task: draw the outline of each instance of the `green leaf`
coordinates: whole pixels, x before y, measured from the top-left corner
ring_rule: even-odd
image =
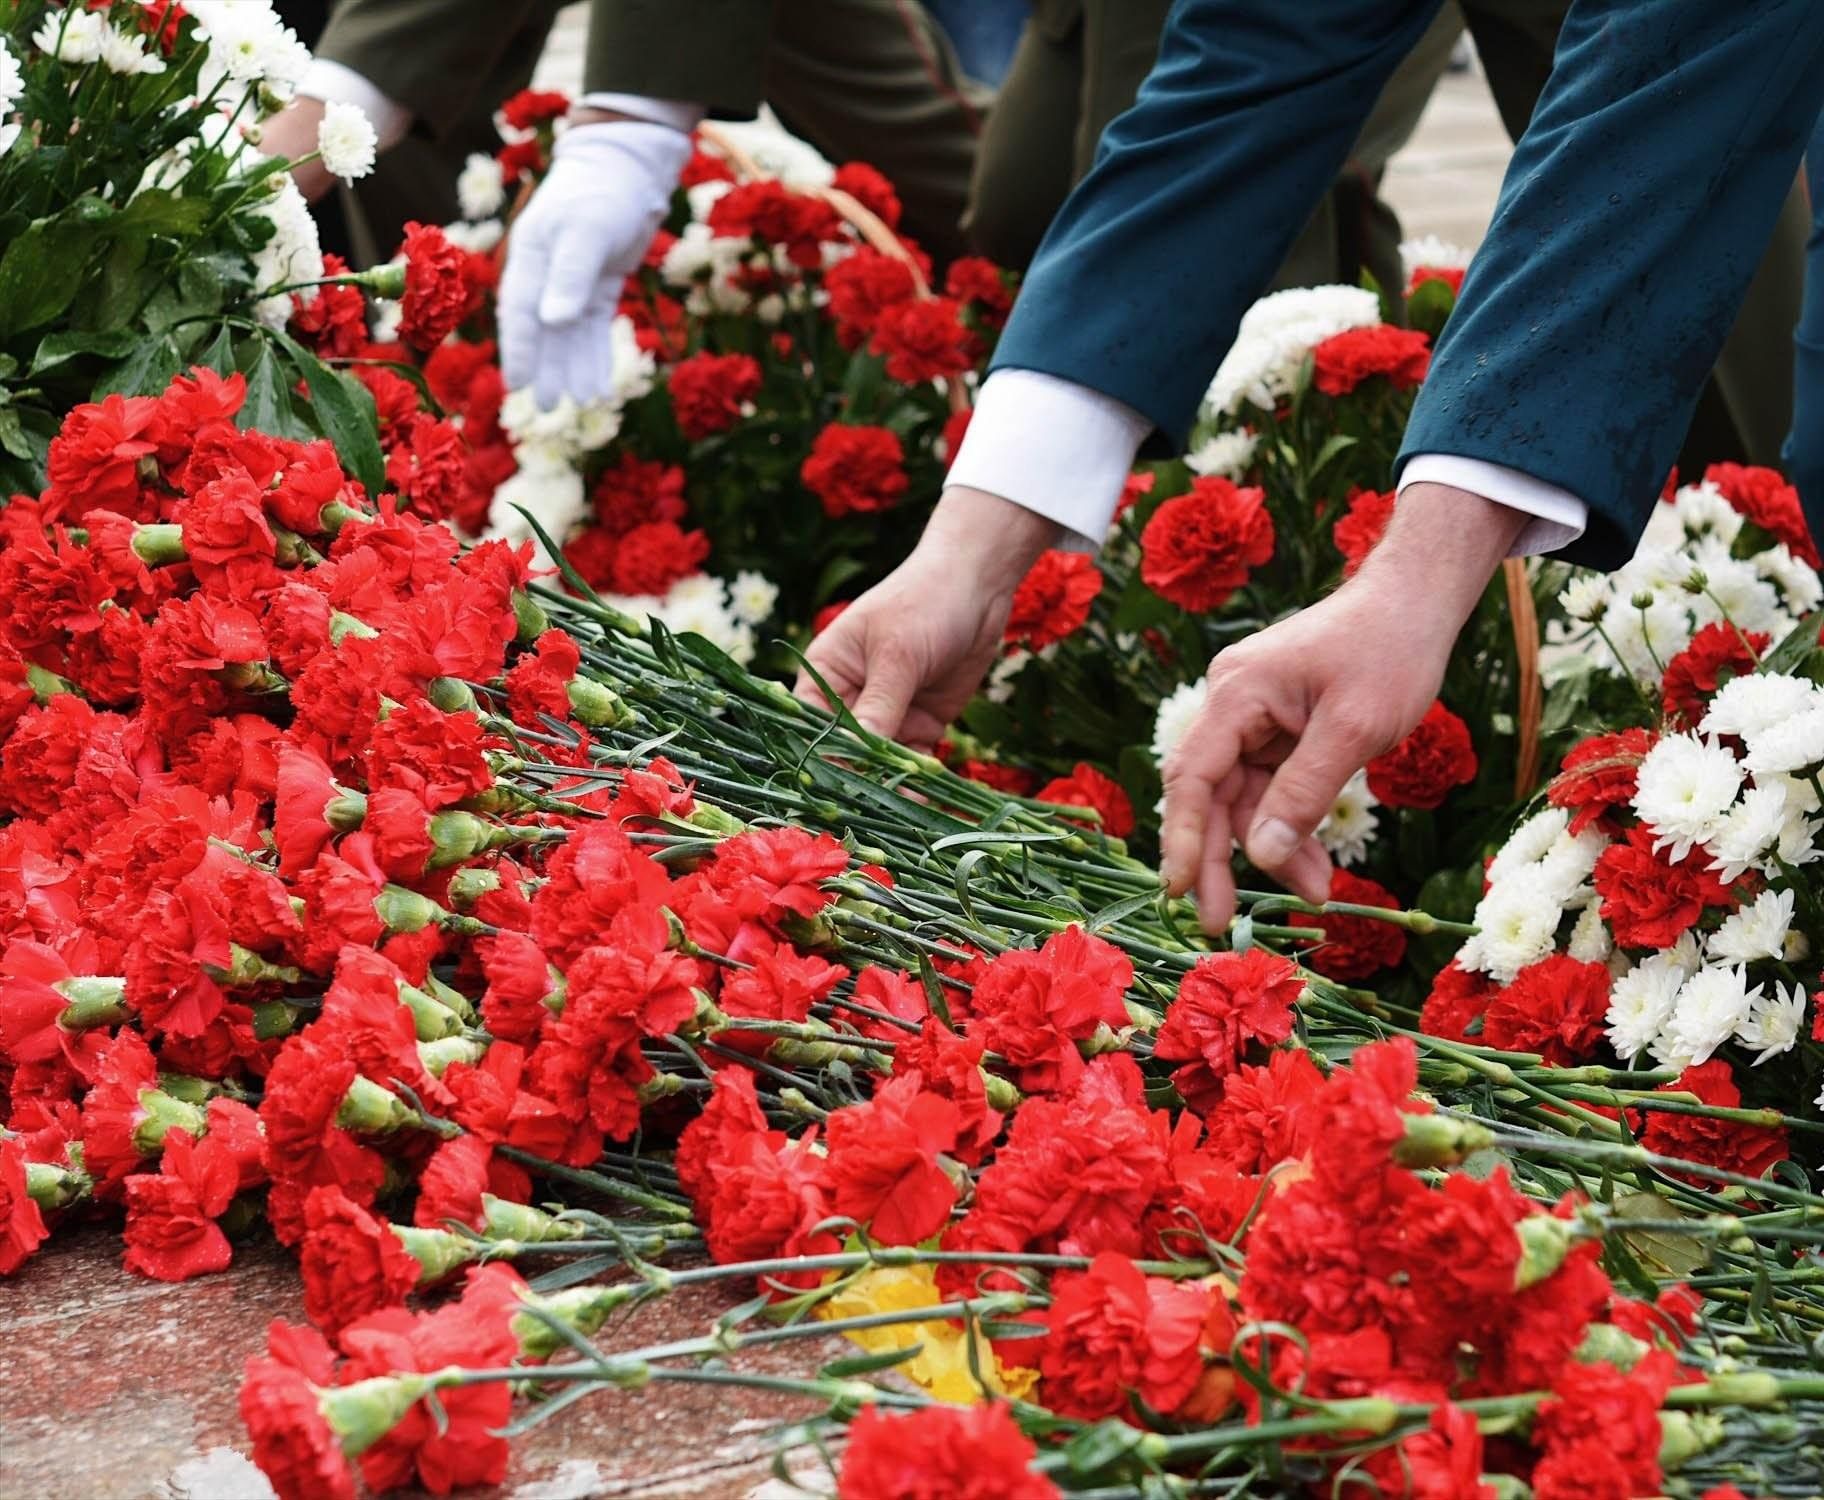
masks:
[[[1617,1217],[1632,1220],[1664,1220],[1665,1230],[1630,1229],[1621,1231],[1619,1236],[1642,1262],[1659,1274],[1678,1279],[1691,1276],[1710,1260],[1710,1248],[1707,1243],[1679,1231],[1678,1226],[1684,1217],[1669,1200],[1649,1191],[1618,1196],[1613,1205]]]
[[[1763,658],[1762,671],[1776,673],[1798,673],[1807,656],[1818,648],[1820,628],[1824,626],[1824,610],[1818,610],[1807,616],[1770,652]]]
[[[10,405],[0,407],[0,450],[24,462],[31,462],[35,456],[26,436],[23,424],[18,410]]]
[[[49,323],[68,309],[84,285],[84,268],[106,231],[75,207],[89,200],[80,200],[60,218],[36,220],[8,246],[0,261],[0,339]]]
[[[379,493],[385,482],[385,462],[379,443],[376,411],[371,395],[360,382],[325,365],[316,355],[283,332],[267,331],[286,352],[306,383],[311,400],[311,410],[320,431],[334,444],[342,461],[372,496]]]
[[[1425,331],[1435,341],[1454,310],[1457,297],[1447,283],[1437,278],[1430,278],[1421,283],[1414,291],[1407,304],[1407,319],[1411,327]]]
[[[237,418],[237,425],[244,430],[254,430],[276,436],[294,438],[308,434],[299,432],[303,425],[296,414],[287,380],[270,343],[260,341],[250,367],[246,370],[247,398]]]
[[[80,355],[97,354],[112,359],[122,358],[133,352],[144,336],[126,328],[103,331],[79,332],[68,330],[60,330],[47,335],[40,341],[28,371],[29,375],[38,375]]]
[[[208,346],[194,357],[193,363],[206,367],[225,378],[235,373],[236,367],[234,344],[227,327],[219,328]]]
[[[138,233],[145,235],[163,235],[182,238],[199,232],[208,222],[211,206],[205,197],[179,197],[169,189],[153,188],[138,194],[125,208],[113,216],[111,229],[114,234]]]
[[[167,335],[146,338],[131,354],[98,381],[92,394],[96,401],[115,393],[130,395],[160,393],[182,369],[182,361]]]
[[[1039,844],[1063,841],[1075,835],[1060,833],[983,832],[971,830],[941,838],[931,845],[931,853],[937,853],[952,849],[984,847],[990,850],[1002,846]]]
[[[1345,451],[1357,445],[1359,440],[1355,437],[1344,433],[1336,433],[1331,436],[1321,449],[1308,470],[1307,477],[1308,481],[1315,481],[1326,467]]]
[[[902,1349],[892,1349],[835,1360],[824,1365],[819,1372],[821,1379],[846,1379],[864,1376],[895,1367],[919,1355],[925,1347],[921,1341]]]

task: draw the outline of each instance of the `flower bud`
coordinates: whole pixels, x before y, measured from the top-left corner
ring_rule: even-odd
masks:
[[[185,546],[182,525],[168,523],[135,525],[130,545],[134,554],[149,567],[184,561],[188,556]]]
[[[375,1133],[390,1132],[411,1123],[415,1117],[404,1101],[384,1087],[363,1076],[356,1076],[338,1108],[335,1123],[345,1129]]]
[[[390,934],[415,933],[436,924],[445,914],[444,909],[431,899],[401,886],[389,884],[374,898],[374,910]]]
[[[419,1287],[429,1286],[444,1280],[458,1268],[475,1260],[487,1249],[487,1243],[441,1229],[430,1229],[394,1223],[389,1226],[406,1250],[420,1265]]]
[[[484,1192],[482,1202],[485,1218],[485,1233],[494,1242],[547,1243],[575,1239],[585,1236],[584,1226],[572,1220],[560,1219],[535,1207],[506,1200]]]
[[[625,727],[636,722],[637,716],[610,687],[579,674],[569,681],[566,690],[573,715],[586,726],[613,728]]]
[[[471,868],[458,871],[451,878],[448,885],[448,898],[455,909],[462,912],[470,912],[483,896],[500,890],[502,883],[499,871],[492,869]]]
[[[336,609],[331,614],[328,633],[331,645],[338,645],[347,638],[366,639],[376,638],[380,632],[355,616]]]
[[[407,263],[403,258],[349,276],[347,280],[363,288],[376,297],[391,300],[397,300],[403,297],[406,289]]]
[[[143,1155],[151,1155],[161,1148],[166,1135],[173,1128],[181,1129],[199,1138],[206,1129],[206,1117],[203,1110],[160,1089],[145,1089],[138,1096],[139,1109],[143,1111],[132,1133],[133,1146]]]
[[[1647,1344],[1612,1324],[1597,1322],[1589,1325],[1573,1356],[1579,1363],[1590,1364],[1607,1362],[1624,1372],[1632,1370],[1649,1350]]]
[[[40,1209],[51,1211],[61,1209],[87,1198],[92,1188],[92,1180],[79,1169],[48,1163],[26,1161],[25,1166],[26,1194]]]
[[[421,1042],[432,1042],[460,1034],[463,1028],[461,1019],[429,994],[415,986],[402,982],[399,985],[400,1000],[412,1011],[416,1039]]]
[[[515,589],[512,594],[512,604],[517,626],[517,639],[523,643],[535,642],[550,626],[549,617],[542,607],[522,589]]]
[[[129,1013],[124,1001],[125,979],[112,976],[81,976],[59,981],[52,986],[70,1002],[57,1022],[65,1030],[78,1031],[98,1026],[112,1025],[127,1019]]]
[[[1516,1269],[1515,1290],[1523,1290],[1549,1278],[1560,1268],[1578,1231],[1571,1222],[1545,1214],[1537,1214],[1522,1220],[1515,1227],[1521,1243],[1521,1258]]]
[[[1486,1128],[1474,1122],[1433,1114],[1407,1114],[1405,1118],[1405,1136],[1392,1148],[1395,1162],[1407,1168],[1441,1167],[1456,1164],[1475,1151],[1492,1146],[1495,1138]]]
[[[1726,1428],[1722,1418],[1714,1413],[1670,1410],[1660,1412],[1661,1440],[1659,1462],[1662,1469],[1673,1473],[1690,1460],[1720,1444],[1726,1436]]]
[[[480,1061],[486,1050],[484,1043],[470,1036],[456,1035],[418,1044],[416,1049],[426,1072],[439,1079],[452,1063],[460,1062],[471,1065]]]
[[[382,1439],[400,1422],[429,1387],[430,1380],[422,1374],[408,1373],[371,1378],[336,1387],[313,1388],[324,1420],[337,1437],[345,1455],[356,1457]]]
[[[526,1302],[586,1338],[599,1330],[614,1312],[634,1301],[645,1290],[644,1282],[632,1281],[606,1286],[594,1285],[575,1287],[544,1295],[524,1293]],[[566,1341],[544,1321],[528,1310],[514,1315],[509,1327],[519,1341],[522,1358],[542,1360],[566,1347]]]
[[[478,711],[478,704],[473,692],[466,683],[452,677],[439,677],[431,680],[426,689],[426,694],[435,706],[447,713],[467,712],[472,713]]]

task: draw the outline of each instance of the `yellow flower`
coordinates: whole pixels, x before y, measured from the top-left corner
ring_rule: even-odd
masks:
[[[941,1401],[970,1405],[990,1394],[1025,1398],[1039,1380],[1037,1370],[1003,1364],[985,1338],[977,1336],[976,1363],[987,1380],[986,1392],[972,1370],[964,1329],[951,1320],[931,1319],[847,1331],[846,1336],[870,1354],[922,1346],[918,1354],[894,1368]],[[878,1268],[857,1278],[818,1307],[818,1316],[826,1321],[934,1307],[944,1300],[935,1283],[935,1267],[928,1264],[908,1267]]]

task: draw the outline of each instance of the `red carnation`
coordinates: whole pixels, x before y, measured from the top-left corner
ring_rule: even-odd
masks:
[[[884,358],[886,372],[891,379],[912,383],[960,375],[973,367],[977,353],[975,336],[962,322],[960,304],[950,297],[933,297],[902,302],[881,311],[868,347]]]
[[[1328,913],[1316,916],[1295,915],[1287,919],[1291,925],[1316,927],[1322,934],[1322,941],[1303,956],[1307,966],[1327,977],[1343,981],[1361,980],[1384,968],[1396,966],[1405,955],[1406,935],[1402,928],[1374,918],[1338,913]],[[1339,868],[1332,870],[1329,901],[1396,910],[1402,905],[1394,893],[1372,880]]]
[[[789,262],[803,270],[821,267],[823,242],[843,238],[842,221],[832,206],[821,197],[795,192],[772,178],[739,184],[716,200],[706,220],[712,233],[720,237],[751,238],[783,249]]]
[[[1808,528],[1797,489],[1773,468],[1717,462],[1705,470],[1704,479],[1718,488],[1732,507],[1752,523],[1787,545],[1794,555],[1814,569],[1824,568],[1824,561]]]
[[[561,118],[571,106],[568,96],[560,91],[525,88],[508,97],[499,107],[501,118],[508,127],[518,131],[532,130]]]
[[[41,1211],[28,1192],[24,1146],[14,1136],[0,1136],[0,1277],[17,1271],[48,1235]]]
[[[1396,389],[1408,389],[1421,383],[1428,372],[1430,359],[1430,337],[1423,332],[1381,324],[1344,331],[1321,342],[1313,351],[1315,387],[1329,396],[1342,396],[1354,391],[1364,380],[1384,375]]]
[[[1087,621],[1091,606],[1103,588],[1103,576],[1090,555],[1053,549],[1043,553],[1014,592],[1004,639],[1036,652],[1075,633]]]
[[[1304,986],[1293,962],[1259,947],[1242,952],[1205,955],[1184,978],[1155,1040],[1154,1055],[1159,1061],[1184,1064],[1173,1072],[1174,1083],[1193,1108],[1206,1114],[1222,1100],[1224,1085],[1253,1045],[1275,1046],[1291,1035],[1295,1006]]]
[[[832,179],[830,186],[853,197],[891,229],[898,228],[902,212],[900,200],[890,180],[876,168],[864,162],[852,161],[839,166]]]
[[[1567,1362],[1553,1383],[1553,1398],[1539,1406],[1531,1440],[1545,1452],[1540,1467],[1561,1476],[1540,1489],[1540,1476],[1535,1475],[1535,1493],[1549,1500],[1600,1495],[1602,1489],[1579,1479],[1571,1464],[1560,1469],[1555,1461],[1573,1452],[1586,1464],[1598,1455],[1596,1473],[1612,1465],[1620,1468],[1625,1481],[1622,1496],[1660,1493],[1661,1402],[1681,1376],[1675,1359],[1663,1350],[1650,1351],[1627,1374],[1608,1363]]]
[[[1120,950],[1074,925],[1048,939],[1040,950],[1014,949],[992,958],[977,978],[971,1002],[980,1038],[1010,1066],[1021,1088],[1030,1092],[1053,1092],[1073,1088],[1085,1068],[1076,1043],[1088,1040],[1100,1026],[1119,1027],[1126,1024],[1125,993],[1133,978],[1132,964]]]
[[[939,1159],[955,1149],[960,1121],[957,1107],[947,1099],[923,1090],[921,1078],[910,1075],[883,1082],[870,1102],[837,1109],[827,1121],[827,1169],[834,1211],[862,1223],[878,1243],[912,1246],[938,1232],[948,1221],[958,1190]]]
[[[1433,810],[1440,806],[1453,788],[1475,781],[1479,764],[1467,724],[1439,701],[1435,701],[1418,725],[1395,747],[1370,761],[1366,768],[1369,790],[1387,806]]]
[[[1037,799],[1049,803],[1086,807],[1099,814],[1099,830],[1113,838],[1126,838],[1134,831],[1135,821],[1131,800],[1120,784],[1086,763],[1078,762],[1070,776],[1053,779],[1036,793]]]
[[[1654,848],[1655,833],[1644,824],[1629,829],[1625,842],[1618,842],[1603,851],[1594,868],[1593,883],[1601,899],[1601,916],[1608,922],[1617,944],[1627,948],[1666,949],[1676,943],[1680,935],[1699,921],[1707,907],[1729,907],[1734,899],[1729,887],[1695,855],[1673,864]]]
[[[1061,1272],[1053,1278],[1047,1320],[1049,1331],[1039,1357],[1047,1407],[1061,1415],[1088,1420],[1127,1415],[1134,1397],[1161,1415],[1170,1415],[1192,1395],[1205,1371],[1201,1343],[1210,1290],[1194,1285],[1145,1275],[1126,1256],[1103,1252],[1085,1272]]]
[[[698,572],[710,553],[710,541],[701,530],[686,531],[671,520],[661,520],[638,525],[617,539],[608,569],[608,586],[615,594],[664,596],[676,583]]]
[[[996,762],[968,759],[956,764],[954,768],[959,775],[987,786],[1010,796],[1021,797],[1032,795],[1038,779],[1031,772]]]
[[[1574,836],[1616,809],[1627,809],[1635,793],[1639,766],[1658,738],[1654,731],[1638,727],[1587,738],[1566,755],[1560,772],[1547,787],[1547,798],[1554,806],[1572,810],[1568,831]]]
[[[1470,1040],[1469,1027],[1481,1018],[1489,1001],[1500,987],[1485,975],[1463,969],[1453,960],[1435,978],[1421,1012],[1420,1025],[1424,1033],[1454,1041]]]
[[[978,315],[987,326],[998,329],[1004,324],[1013,304],[1014,295],[1006,274],[992,261],[982,257],[966,256],[952,262],[946,273],[945,290],[949,296],[967,304],[973,304]]]
[[[83,403],[71,409],[49,446],[47,469],[49,484],[44,496],[41,521],[47,523],[69,516],[77,519],[91,509],[109,509],[136,516],[140,491],[139,462],[153,453],[156,445],[147,429],[154,425],[159,405],[153,397],[127,397],[115,394],[98,403]]]
[[[1190,611],[1201,612],[1219,608],[1235,591],[1246,584],[1253,570],[1272,558],[1276,534],[1262,488],[1243,488],[1220,476],[1198,476],[1189,492],[1162,503],[1149,520],[1141,535],[1141,575],[1146,584],[1164,598]]]
[[[825,514],[835,520],[851,513],[887,510],[899,502],[908,487],[902,443],[892,430],[877,426],[831,423],[820,431],[799,471],[804,486],[821,501]]]
[[[1421,265],[1413,268],[1404,294],[1409,298],[1427,281],[1438,281],[1446,285],[1454,295],[1460,293],[1466,274],[1466,267],[1440,267]]]
[[[705,1238],[713,1259],[721,1264],[833,1252],[840,1244],[835,1234],[815,1228],[831,1215],[826,1162],[814,1151],[814,1130],[798,1141],[776,1141],[771,1135],[747,1134],[736,1138],[727,1154],[713,1165],[713,1184],[706,1213]],[[767,1278],[769,1283],[815,1286],[823,1273],[815,1271]]]
[[[1347,496],[1347,512],[1336,521],[1332,533],[1333,542],[1343,557],[1345,576],[1352,576],[1384,534],[1391,520],[1396,498],[1395,492],[1380,492],[1357,487]]]
[[[444,341],[465,318],[469,300],[464,253],[449,241],[442,229],[413,222],[406,224],[402,252],[407,264],[399,330],[401,339],[420,351],[431,351]]]
[[[971,1406],[931,1405],[901,1416],[875,1406],[865,1407],[851,1425],[838,1481],[838,1500],[1016,1500],[1062,1500],[1058,1486],[1029,1468],[1038,1450],[1020,1431],[1006,1403],[990,1402]]]
[[[739,354],[723,355],[700,353],[679,361],[670,370],[669,385],[679,429],[687,441],[697,441],[732,428],[745,414],[744,408],[759,394],[762,383],[762,369],[751,357]]]
[[[1647,1150],[1731,1171],[1749,1177],[1760,1177],[1791,1154],[1785,1127],[1754,1126],[1699,1116],[1656,1111],[1648,1107],[1641,1141]],[[1718,1058],[1685,1069],[1679,1078],[1659,1091],[1693,1094],[1704,1104],[1732,1109],[1741,1107],[1742,1098],[1728,1061]],[[1703,1179],[1692,1179],[1705,1187],[1711,1185]]]
[[[1771,643],[1771,636],[1761,632],[1743,632],[1727,621],[1715,621],[1699,629],[1686,647],[1667,662],[1662,680],[1662,706],[1667,715],[1693,726],[1700,721],[1708,707],[1708,697],[1731,678],[1756,671],[1760,656]]]
[[[215,1221],[225,1212],[239,1188],[240,1173],[232,1149],[207,1134],[199,1144],[187,1131],[173,1130],[166,1135],[158,1173],[140,1172],[126,1180],[127,1216],[125,1234],[127,1270],[173,1283],[224,1269],[230,1264],[232,1253],[227,1237]]]
[[[1238,1173],[1266,1172],[1280,1163],[1303,1156],[1310,1148],[1314,1114],[1311,1107],[1324,1082],[1306,1050],[1275,1048],[1264,1066],[1241,1066],[1224,1080],[1220,1101],[1206,1116],[1207,1148]]]
[[[752,1072],[742,1065],[718,1071],[708,1104],[681,1132],[674,1161],[679,1181],[698,1207],[705,1209],[713,1196],[715,1181],[721,1166],[749,1136],[769,1136],[769,1126],[759,1103]]]
[[[869,340],[886,311],[917,298],[917,285],[912,267],[905,261],[864,246],[832,267],[825,278],[830,314],[836,320],[838,336],[846,349],[856,349]]]
[[[657,521],[681,521],[687,512],[684,491],[686,475],[681,467],[654,460],[643,460],[628,449],[598,479],[592,498],[597,517],[605,530],[617,537],[642,524]]]
[[[354,1500],[354,1482],[338,1435],[325,1417],[317,1388],[334,1384],[333,1359],[321,1336],[309,1329],[294,1329],[275,1319],[269,1332],[270,1355],[248,1359],[239,1399],[240,1414],[252,1441],[252,1457],[282,1500]]]
[[[332,1335],[348,1324],[376,1310],[399,1304],[418,1282],[421,1266],[405,1249],[389,1223],[368,1213],[335,1185],[313,1188],[304,1202],[305,1231],[299,1254],[306,1311],[315,1325]]]
[[[1487,1045],[1511,1051],[1538,1052],[1552,1065],[1567,1066],[1587,1059],[1601,1040],[1609,1003],[1610,977],[1605,965],[1556,954],[1521,969],[1512,983],[1498,990],[1487,1002],[1481,1040]]]

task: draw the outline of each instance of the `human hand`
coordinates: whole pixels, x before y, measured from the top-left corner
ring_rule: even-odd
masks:
[[[318,134],[326,112],[325,101],[300,93],[260,129],[260,149],[268,155],[282,157],[298,163],[291,170],[294,181],[308,202],[315,203],[329,192],[336,180],[315,156],[318,149]]]
[[[610,333],[624,279],[636,269],[662,220],[691,145],[688,134],[670,126],[626,119],[603,119],[598,123],[574,125],[557,139],[551,169],[513,225],[498,299],[503,372],[510,388],[532,385],[538,405],[550,410],[567,394],[580,405],[609,394],[612,376]]]
[[[1231,847],[1239,839],[1253,863],[1311,902],[1327,899],[1331,861],[1313,833],[1352,774],[1409,733],[1434,701],[1458,633],[1525,522],[1519,512],[1443,485],[1417,484],[1401,495],[1387,535],[1353,578],[1321,602],[1223,650],[1212,664],[1204,707],[1164,767],[1163,873],[1174,895],[1196,886],[1202,923],[1212,935],[1225,931],[1236,907]]]
[[[1014,590],[1039,555],[1057,539],[1059,527],[1031,511],[981,491],[953,487],[945,492],[913,553],[887,578],[856,600],[811,644],[806,657],[868,730],[921,747],[933,745],[973,694],[999,651]],[[794,689],[801,699],[821,706],[825,700],[808,672],[802,672]]]

